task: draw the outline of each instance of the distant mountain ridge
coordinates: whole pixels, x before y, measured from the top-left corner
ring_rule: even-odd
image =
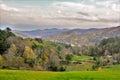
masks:
[[[13,30],[14,33],[18,35],[20,35],[24,37],[33,37],[33,38],[37,37],[41,37],[52,36],[63,33],[63,34],[66,33],[72,33],[70,32],[74,33],[73,32],[77,34],[81,34],[87,32],[92,32],[100,29],[95,28],[85,29],[78,29],[80,28],[76,29],[60,29],[56,28],[52,28],[50,29],[42,29],[44,30],[39,29],[28,31],[27,31]]]
[[[118,27],[105,28],[97,29],[98,28],[83,29],[60,29],[54,28],[41,30],[25,31],[13,31],[15,34],[20,35],[23,37],[28,37],[35,38],[37,37],[42,38],[48,40],[50,40],[63,43],[75,45],[84,45],[98,43],[103,39],[105,38],[116,37],[120,37],[120,26],[116,26]]]
[[[61,32],[66,31],[66,29],[62,29],[52,28],[53,29],[48,29],[40,30],[40,29],[29,31],[22,31],[14,30],[13,32],[18,35],[20,35],[24,37],[33,37],[31,38],[39,37],[43,37],[50,36],[61,33]]]

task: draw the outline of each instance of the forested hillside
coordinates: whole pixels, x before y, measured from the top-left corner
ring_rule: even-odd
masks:
[[[104,39],[98,44],[86,46],[80,46],[82,47],[76,46],[71,46],[67,44],[49,41],[47,40],[43,40],[39,38],[33,38],[35,39],[29,38],[24,38],[17,36],[16,35],[12,33],[10,28],[6,28],[5,30],[0,30],[0,68],[7,69],[24,69],[39,70],[43,70],[62,71],[75,69],[78,70],[95,70],[99,68],[100,67],[104,67],[112,65],[119,64],[120,62],[120,37],[119,37]],[[83,68],[84,65],[88,65],[87,66]]]
[[[80,29],[75,29],[62,32],[59,34],[54,35],[52,36],[48,36],[44,38],[50,40],[51,40],[59,42],[61,42],[73,45],[73,46],[76,45],[80,46],[85,45],[93,44],[100,43],[101,40],[105,38],[108,38],[117,37],[115,36],[120,37],[120,26],[116,26],[118,27],[105,28],[97,29],[98,28],[93,29],[95,28],[87,29],[82,29],[84,30]]]

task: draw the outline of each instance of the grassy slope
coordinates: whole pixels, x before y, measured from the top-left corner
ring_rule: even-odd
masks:
[[[72,59],[73,61],[78,60],[88,60],[93,58],[94,57],[86,56],[78,56],[74,55]]]
[[[120,63],[119,65],[115,65],[108,67],[107,67],[103,70],[106,71],[106,70],[109,71],[109,70],[114,71],[118,71],[119,70],[120,72]]]
[[[108,72],[104,71],[82,71],[78,72],[80,71],[68,72],[49,72],[33,71],[26,71],[10,70],[0,70],[0,80],[119,80],[120,71],[106,71]]]
[[[90,61],[94,58],[90,56],[78,56],[74,55],[72,59],[72,61],[80,61],[78,60],[83,61],[85,61],[87,62],[82,62],[82,64],[74,64],[68,65],[66,70],[69,71],[82,71],[91,70],[92,68],[93,63],[91,62],[92,63],[88,62],[87,61]]]
[[[69,71],[83,71],[92,70],[92,65],[94,64],[90,63],[87,63],[83,64],[76,64],[68,65],[66,70]]]

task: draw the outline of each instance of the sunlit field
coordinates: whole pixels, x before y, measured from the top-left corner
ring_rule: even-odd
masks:
[[[0,80],[119,80],[120,78],[120,71],[81,71],[65,72],[47,72],[35,71],[31,71],[15,70],[0,70]]]

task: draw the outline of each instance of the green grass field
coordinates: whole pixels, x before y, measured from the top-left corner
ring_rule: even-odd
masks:
[[[73,55],[72,61],[70,62],[79,62],[81,64],[74,64],[76,63],[67,65],[66,71],[85,71],[92,70],[92,67],[94,63],[93,61],[93,57],[89,56],[81,56]],[[91,61],[91,62],[90,63],[90,61]]]
[[[107,71],[111,70],[112,71],[120,71],[120,64],[118,65],[113,65],[109,67],[104,68],[104,72],[106,70]]]
[[[16,70],[0,70],[0,80],[120,80],[120,71],[81,71],[65,72],[48,72],[36,71],[32,71]]]
[[[78,56],[74,55],[72,59],[73,61],[78,60],[86,60],[93,59],[93,57],[87,56]]]
[[[19,70],[2,70],[1,68],[0,73],[0,80],[120,80],[120,63],[119,65],[115,65],[108,68],[108,67],[103,69],[100,71],[77,71],[61,72],[55,72],[39,71],[35,71]]]

